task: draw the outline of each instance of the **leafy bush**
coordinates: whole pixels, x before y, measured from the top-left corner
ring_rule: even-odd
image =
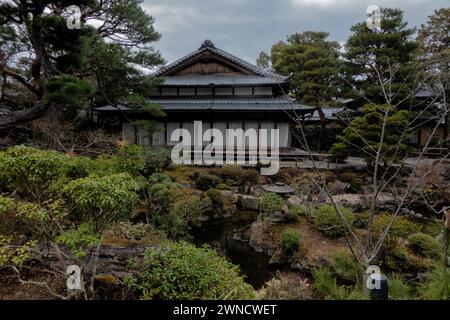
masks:
[[[339,251],[332,255],[332,265],[338,277],[343,280],[355,284],[361,283],[363,271],[364,271],[364,267],[349,254],[344,251]]]
[[[101,177],[91,176],[70,181],[62,187],[60,191],[62,196],[73,211],[82,221],[91,222],[95,225],[95,231],[101,231],[112,222],[127,218],[131,215],[137,200],[137,191],[143,186],[126,173],[111,175]]]
[[[185,242],[181,242],[154,249],[150,249],[146,251],[139,279],[134,279],[132,286],[138,290],[142,299],[185,300],[206,300],[229,299],[249,299],[254,298],[254,292],[250,285],[246,284],[240,275],[239,268],[231,264],[224,258],[220,256],[213,250],[206,247],[198,248]]]
[[[289,208],[288,212],[285,213],[285,218],[286,222],[290,223],[293,222],[298,222],[300,218],[307,215],[308,210],[305,206],[301,205],[294,205]]]
[[[260,179],[260,175],[259,175],[258,171],[252,169],[248,169],[243,171],[240,178],[240,183],[241,185],[245,185],[247,184],[253,186],[251,185],[256,185],[259,183]]]
[[[329,205],[322,205],[313,211],[313,220],[315,224],[324,234],[328,236],[337,237],[345,235],[348,231],[348,230],[338,216],[333,206]],[[339,207],[339,211],[349,227],[353,227],[354,220],[352,212],[347,209],[343,207]]]
[[[109,160],[111,166],[115,173],[128,173],[131,175],[136,176],[140,174],[144,171],[145,167],[145,163],[143,155],[143,150],[141,146],[135,145],[125,145],[125,146],[117,148],[115,154],[107,159]]]
[[[194,179],[196,187],[200,189],[201,190],[207,190],[213,188],[214,188],[221,183],[221,180],[216,176],[208,174],[200,173],[196,175],[195,175]]]
[[[430,258],[436,259],[441,258],[444,250],[440,243],[436,239],[429,235],[422,233],[413,233],[408,238],[408,246],[411,251],[417,254]]]
[[[422,299],[427,300],[446,300],[450,299],[450,269],[448,268],[437,267],[430,272],[428,279],[423,280],[419,285],[418,291]]]
[[[345,300],[347,296],[347,293],[344,287],[338,286],[338,285],[329,268],[322,268],[314,271],[313,274],[314,281],[313,286],[319,295],[327,300]]]
[[[369,224],[370,214],[368,211],[364,211],[364,212],[358,214],[354,214],[354,227],[357,228],[364,229],[368,228]]]
[[[399,275],[394,274],[389,277],[389,296],[391,300],[410,300],[411,298],[411,294],[412,288],[406,284],[403,280]]]
[[[145,165],[145,170],[147,174],[157,172],[161,172],[168,167],[171,163],[171,156],[170,151],[164,148],[156,147],[150,148],[144,148],[143,153],[143,157]]]
[[[269,216],[270,215],[281,211],[284,204],[284,202],[283,198],[278,195],[274,193],[268,192],[263,192],[259,198],[259,205],[261,213],[265,216]]]
[[[403,248],[402,243],[407,236],[420,230],[419,226],[410,221],[406,217],[398,216],[392,225],[384,241],[378,256],[378,263],[379,265],[392,270],[398,270],[408,265],[407,254]],[[379,238],[392,220],[392,215],[384,213],[374,217],[373,226],[374,235]]]
[[[225,200],[222,194],[219,190],[215,189],[210,189],[205,192],[206,196],[210,199],[213,213],[217,213],[219,214],[223,213],[225,205]]]
[[[389,232],[390,236],[401,237],[406,237],[411,234],[420,231],[420,227],[403,216],[398,216],[395,220]],[[387,228],[389,224],[392,219],[392,215],[387,213],[383,213],[375,217],[373,223],[373,227],[374,231],[380,234]]]
[[[290,255],[300,248],[301,242],[301,235],[299,231],[295,229],[290,228],[283,230],[279,244],[282,249],[284,253]]]
[[[212,200],[208,197],[201,197],[196,195],[194,196],[190,196],[186,198],[176,201],[172,210],[177,215],[181,217],[185,220],[186,224],[191,223],[196,226],[199,226],[201,218],[207,214],[211,210],[212,204]]]
[[[228,191],[233,189],[232,187],[227,185],[223,183],[221,183],[217,185],[216,188],[216,189],[221,190],[228,190]]]
[[[143,223],[138,223],[134,224],[129,221],[122,221],[118,223],[110,230],[113,236],[118,238],[125,239],[131,241],[143,241],[157,239],[161,240],[165,238],[165,235],[163,231],[155,229],[152,225]]]
[[[173,182],[171,178],[167,175],[163,173],[153,173],[148,179],[148,184],[156,184],[158,183],[169,184]]]
[[[347,159],[348,155],[348,149],[345,143],[338,142],[334,144],[333,145],[329,151],[329,152],[331,155],[331,159],[334,161],[340,162],[344,162]]]
[[[9,191],[15,191],[20,194],[23,198],[31,200],[41,201],[47,199],[50,186],[56,181],[66,176],[69,171],[71,166],[71,162],[69,157],[61,153],[54,151],[43,151],[38,149],[22,146],[17,146],[0,153],[0,180],[5,181]]]
[[[240,166],[232,165],[224,165],[224,166],[218,169],[214,170],[214,174],[218,175],[227,185],[234,186],[241,184],[241,180],[243,173],[244,175],[244,171]]]

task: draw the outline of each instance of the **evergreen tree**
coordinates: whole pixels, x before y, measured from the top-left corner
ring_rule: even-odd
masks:
[[[163,62],[158,51],[154,49],[154,43],[161,36],[153,29],[153,18],[145,12],[140,5],[143,0],[85,0],[75,2],[81,12],[81,28],[69,28],[67,21],[70,7],[74,1],[61,0],[57,1],[41,0],[5,2],[0,4],[0,72],[10,83],[22,85],[32,95],[33,107],[19,110],[9,101],[3,101],[11,111],[0,118],[0,128],[5,128],[18,123],[33,120],[42,116],[51,106],[66,113],[74,108],[85,107],[106,103],[114,105],[123,104],[140,109],[159,117],[163,112],[157,107],[149,105],[145,99],[151,92],[158,80],[145,74],[142,70],[152,68]],[[99,27],[93,27],[91,21]]]
[[[355,118],[352,122],[350,126],[343,130],[342,134],[338,136],[339,142],[334,144],[330,151],[333,157],[338,160],[344,160],[349,154],[362,157],[371,165],[377,157],[377,152],[380,151],[380,155],[379,159],[380,163],[384,163],[401,159],[407,151],[407,147],[406,142],[410,139],[406,129],[409,123],[408,118],[408,112],[405,110],[399,110],[390,105],[383,105],[381,106],[368,104],[361,108],[363,116]],[[379,138],[384,130],[384,139]],[[385,124],[383,130],[382,129],[383,123]]]
[[[295,96],[298,100],[301,103],[318,107],[319,109],[332,103],[337,91],[335,84],[339,62],[339,44],[334,41],[327,41],[328,33],[308,31],[301,33],[297,33],[288,37],[286,42],[280,42],[272,47],[272,51],[271,56],[273,68],[276,72],[285,75],[292,75],[292,85]]]
[[[370,30],[364,21],[351,27],[352,34],[347,41],[345,48],[343,74],[346,83],[350,85],[353,97],[363,97],[375,104],[394,104],[401,103],[410,94],[414,84],[414,52],[417,48],[417,44],[413,37],[416,28],[408,28],[408,24],[404,19],[402,10],[397,9],[381,8],[381,30]]]
[[[423,88],[429,90],[434,94],[429,99],[435,99],[437,103],[443,105],[446,101],[448,109],[448,98],[450,95],[450,8],[442,8],[435,11],[433,15],[429,16],[429,19],[425,25],[421,25],[417,39],[419,46],[419,59],[423,65],[423,71],[426,77],[430,77],[432,80],[427,82],[427,88]],[[450,130],[450,118],[448,114],[445,121],[444,136],[448,137]],[[432,112],[439,117],[439,113],[445,111],[445,108],[435,108]],[[450,141],[446,141],[447,148],[450,148]],[[430,101],[425,102],[430,104]]]

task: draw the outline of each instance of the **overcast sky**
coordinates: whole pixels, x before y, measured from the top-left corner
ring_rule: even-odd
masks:
[[[343,43],[348,36],[350,26],[365,19],[366,8],[370,5],[375,4],[384,7],[394,7],[403,9],[406,18],[410,25],[417,26],[427,21],[427,17],[436,9],[449,6],[450,0],[317,0],[159,0],[144,0],[144,9],[156,19],[155,27],[163,35],[157,46],[166,61],[171,62],[198,48],[205,39],[211,39],[217,46],[254,64],[260,50],[269,52],[272,45],[281,40],[285,40],[286,36],[293,33],[311,30],[316,31],[325,31],[330,33],[330,39]]]

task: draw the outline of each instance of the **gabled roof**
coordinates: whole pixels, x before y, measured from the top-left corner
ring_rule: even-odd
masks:
[[[166,76],[172,71],[184,65],[186,65],[193,61],[197,58],[207,53],[214,55],[226,60],[230,63],[235,65],[247,71],[251,75],[267,78],[274,80],[278,83],[288,81],[289,77],[283,76],[269,72],[257,66],[251,64],[223,50],[216,47],[210,40],[205,40],[199,49],[168,65],[161,68],[156,74],[158,76]]]

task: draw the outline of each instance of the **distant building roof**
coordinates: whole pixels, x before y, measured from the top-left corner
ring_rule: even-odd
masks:
[[[344,115],[350,113],[355,113],[355,111],[347,109],[348,108],[323,108],[322,110],[324,114],[326,120],[339,120]],[[320,116],[318,111],[316,110],[312,115],[312,116],[306,118],[306,121],[320,121]]]

